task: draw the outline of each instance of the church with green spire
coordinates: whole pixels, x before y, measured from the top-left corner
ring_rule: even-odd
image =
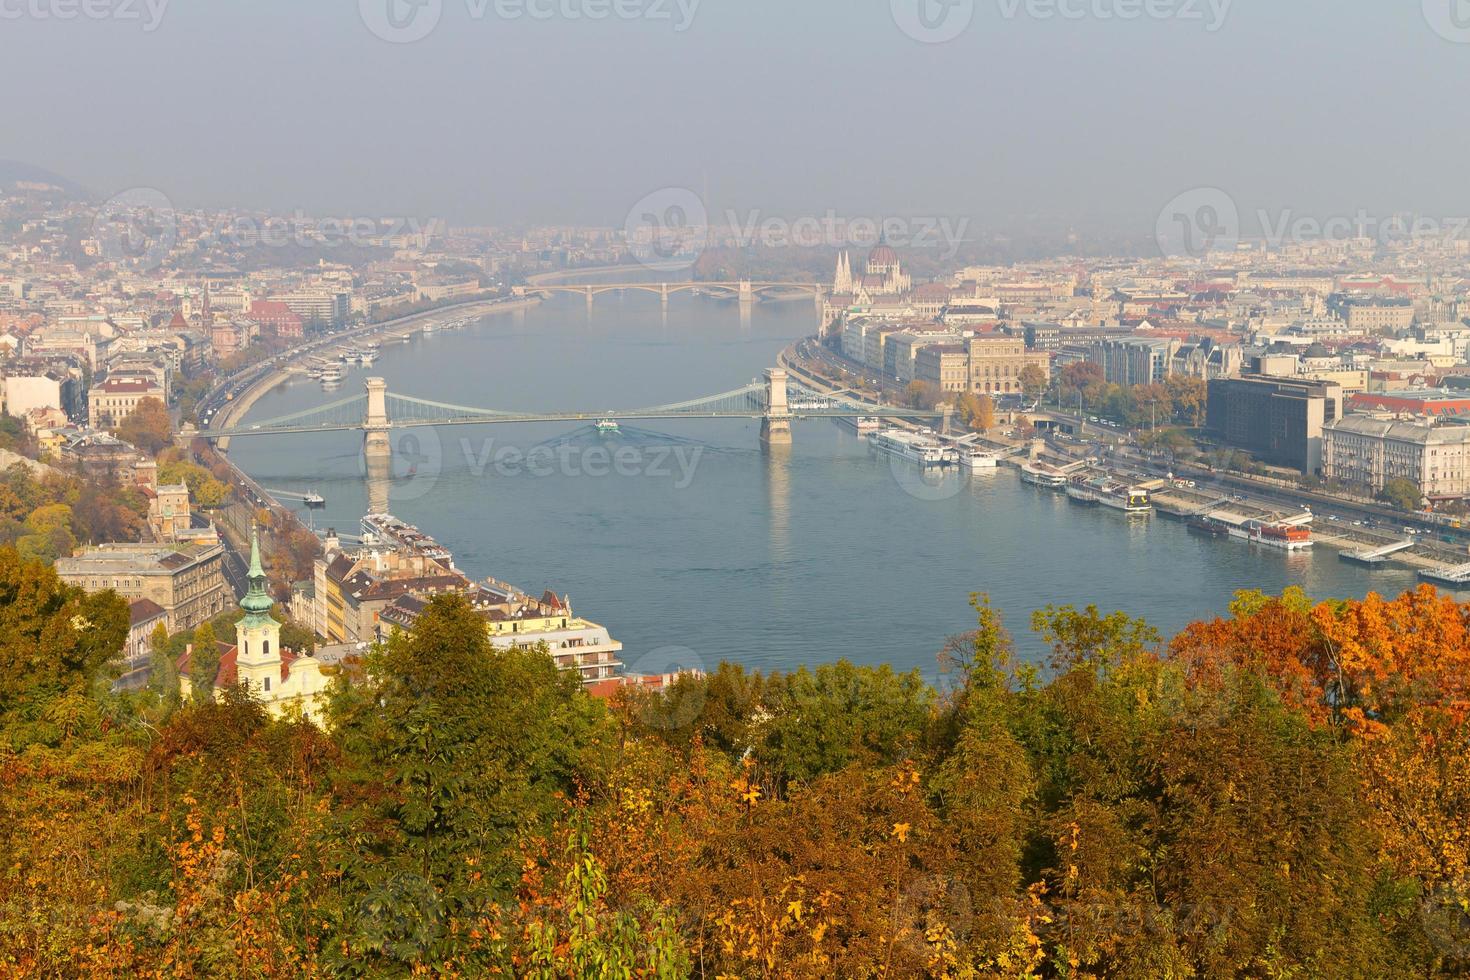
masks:
[[[215,685],[216,692],[235,686],[243,687],[278,717],[292,715],[320,720],[329,679],[322,671],[320,662],[308,655],[301,655],[282,649],[280,641],[281,624],[271,614],[275,604],[269,593],[267,578],[261,560],[258,531],[252,528],[247,592],[239,604],[245,615],[236,623],[236,646],[221,654]],[[192,654],[186,654],[180,665],[181,686],[187,687],[187,658]]]

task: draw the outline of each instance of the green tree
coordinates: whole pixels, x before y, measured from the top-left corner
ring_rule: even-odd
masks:
[[[151,397],[142,399],[134,409],[117,427],[116,436],[150,454],[156,454],[170,443],[172,436],[172,424],[167,408],[161,400]]]
[[[195,629],[192,636],[192,652],[189,659],[189,676],[192,698],[197,704],[214,700],[215,683],[219,670],[221,657],[213,624],[206,621]]]
[[[1378,496],[1383,500],[1404,511],[1416,511],[1422,506],[1423,496],[1420,487],[1413,481],[1404,477],[1395,477],[1386,481],[1383,489]]]
[[[0,729],[14,747],[34,741],[54,741],[66,733],[64,725],[47,710],[67,699],[82,699],[105,665],[122,651],[128,632],[128,605],[111,590],[93,594],[62,583],[52,568],[42,562],[23,560],[14,547],[0,547]]]
[[[933,705],[933,693],[917,670],[900,675],[887,666],[858,666],[844,660],[770,678],[764,704],[771,717],[764,726],[764,736],[756,755],[782,780],[803,781],[840,770],[852,764],[877,765],[898,761],[919,744]]]
[[[692,963],[671,913],[664,909],[653,910],[646,928],[629,909],[615,910],[610,906],[605,869],[592,852],[585,817],[575,823],[566,848],[570,868],[562,884],[560,921],[538,921],[529,926],[530,964],[524,976],[538,980],[578,980],[589,977],[647,977],[656,980],[674,980],[692,975]]]
[[[214,477],[209,471],[198,465],[180,461],[174,461],[161,466],[159,470],[159,482],[163,484],[184,484],[188,487],[195,504],[202,509],[207,510],[216,509],[224,505],[229,493],[229,486]]]
[[[433,893],[446,918],[475,914],[513,893],[521,863],[513,845],[524,834],[545,833],[562,803],[599,763],[593,745],[607,720],[605,712],[583,694],[575,677],[560,674],[545,649],[500,649],[491,646],[484,623],[463,596],[435,596],[409,633],[398,633],[366,658],[366,683],[343,689],[333,703],[332,716],[344,754],[344,791],[370,799],[361,818],[383,831],[349,872],[358,885],[376,893],[398,894],[392,882],[414,882]],[[348,950],[383,969],[434,954],[433,948],[410,950],[381,942],[368,918],[349,925]],[[424,937],[430,948],[440,938]]]

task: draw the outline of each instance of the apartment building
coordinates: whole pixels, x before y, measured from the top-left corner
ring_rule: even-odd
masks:
[[[1436,425],[1426,421],[1409,421],[1365,415],[1355,415],[1335,420],[1323,427],[1323,473],[1326,477],[1376,492],[1381,491],[1389,480],[1402,477],[1416,484],[1427,498],[1439,500],[1459,499],[1470,495],[1470,426],[1455,424]]]
[[[113,590],[126,600],[149,599],[163,609],[168,630],[174,632],[192,628],[222,613],[232,595],[223,576],[223,548],[219,544],[169,546],[150,543],[113,543],[91,547],[72,557],[59,559],[54,567],[62,580],[90,591]]]

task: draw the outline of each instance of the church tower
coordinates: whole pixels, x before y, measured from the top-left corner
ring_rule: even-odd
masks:
[[[277,697],[281,683],[280,625],[269,613],[274,604],[266,589],[266,578],[261,564],[257,531],[252,529],[251,558],[248,576],[249,588],[240,605],[246,614],[237,624],[237,680],[242,686],[247,685],[251,692],[268,701]]]
[[[848,253],[844,251],[839,255],[832,290],[835,295],[843,295],[850,294],[853,290],[854,285],[852,277],[850,262]]]

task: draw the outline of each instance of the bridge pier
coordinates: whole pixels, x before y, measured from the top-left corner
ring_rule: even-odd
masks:
[[[371,460],[384,460],[391,457],[390,421],[388,417],[386,405],[387,386],[385,379],[376,377],[366,379],[367,407],[364,419],[364,455]]]
[[[590,286],[584,290],[585,296],[587,312],[590,314],[593,310],[594,298],[594,294]]]
[[[776,368],[766,371],[768,395],[766,415],[762,421],[760,438],[764,445],[790,445],[793,440],[787,385],[788,375],[784,369]]]
[[[667,283],[660,283],[661,308],[666,314],[669,304],[669,288]]]

